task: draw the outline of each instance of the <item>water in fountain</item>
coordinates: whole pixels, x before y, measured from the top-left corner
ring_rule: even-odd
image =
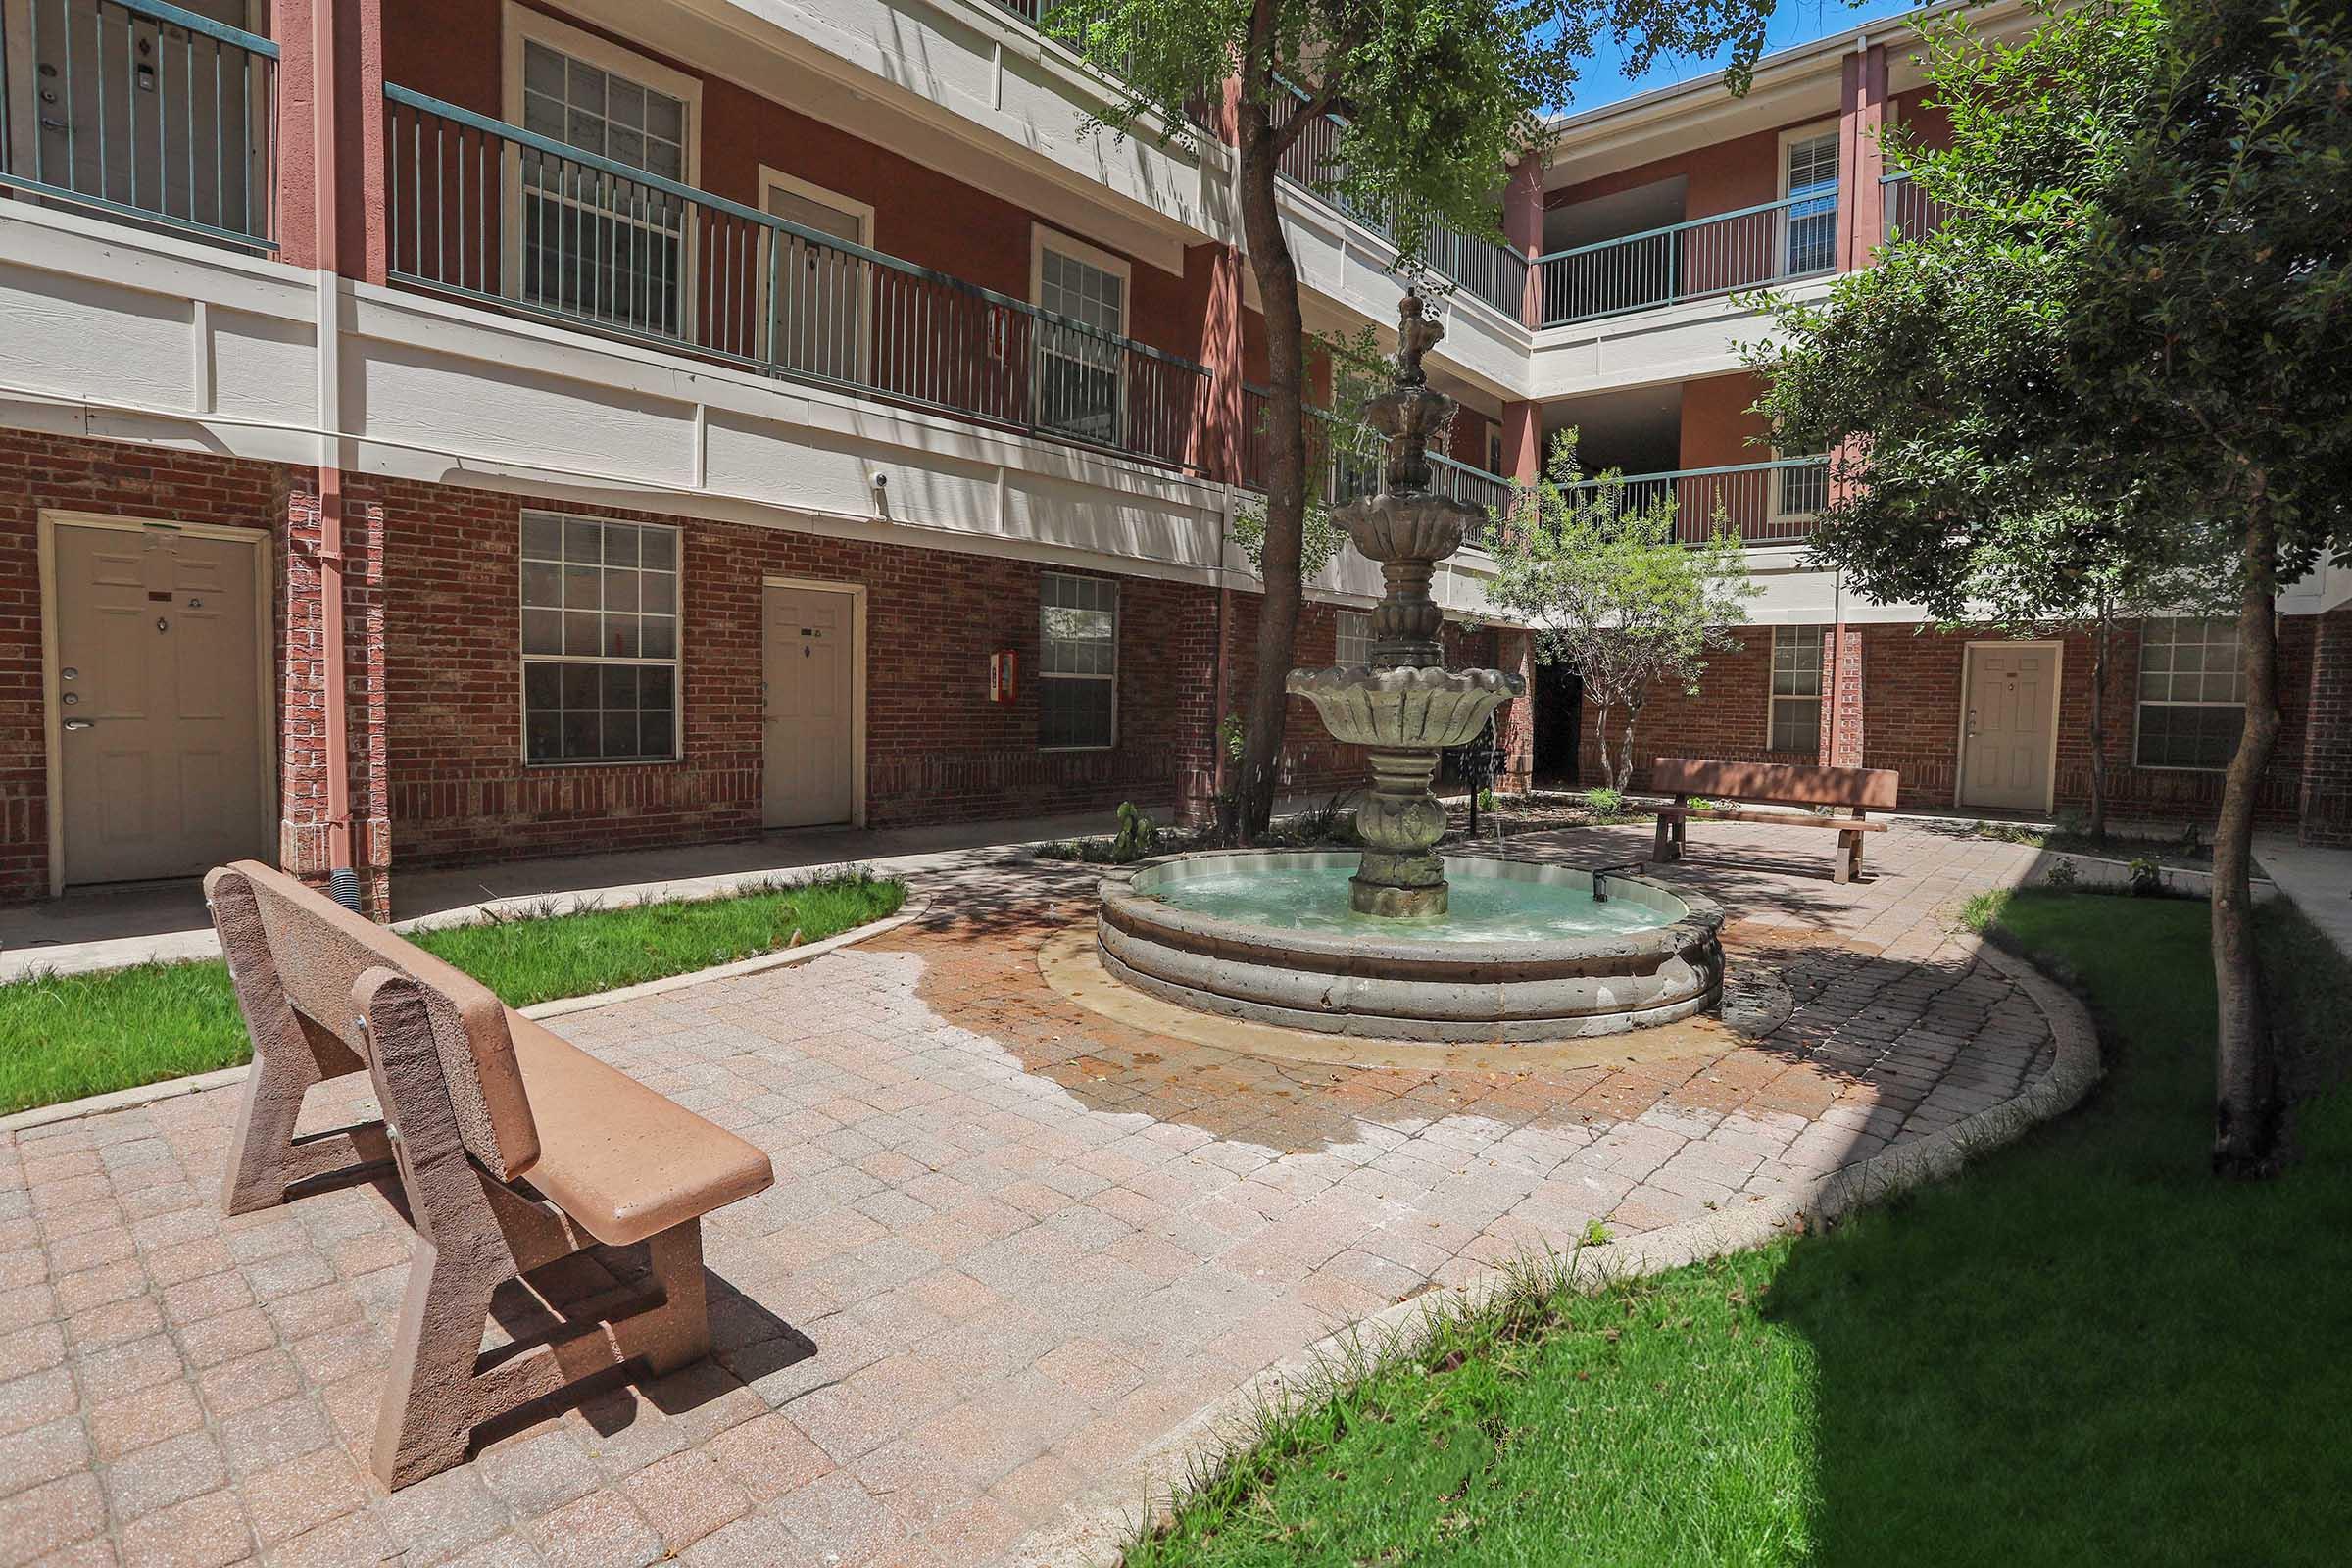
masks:
[[[1365,417],[1387,440],[1388,455],[1378,491],[1333,511],[1355,549],[1382,566],[1385,593],[1372,614],[1370,663],[1291,671],[1287,689],[1309,700],[1334,737],[1369,750],[1373,787],[1357,811],[1357,827],[1367,846],[1350,885],[1350,906],[1357,913],[1394,918],[1441,914],[1449,906],[1445,863],[1434,848],[1446,830],[1446,815],[1431,787],[1444,749],[1464,744],[1480,732],[1495,707],[1525,692],[1523,676],[1494,669],[1446,670],[1441,663],[1442,611],[1428,592],[1437,563],[1458,551],[1468,530],[1485,518],[1484,509],[1433,492],[1427,440],[1449,417],[1454,401],[1429,388],[1421,361],[1445,330],[1409,290],[1400,306],[1398,364],[1395,386],[1365,401]]]

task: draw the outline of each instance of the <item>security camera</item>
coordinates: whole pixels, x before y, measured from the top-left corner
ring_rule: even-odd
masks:
[[[877,471],[872,477],[872,483],[877,489],[886,488],[888,483],[888,477],[886,473]]]

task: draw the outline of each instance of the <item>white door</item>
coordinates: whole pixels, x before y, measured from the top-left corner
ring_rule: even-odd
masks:
[[[780,368],[807,375],[862,384],[867,333],[868,265],[852,253],[779,231],[773,237],[783,250],[776,264],[778,297],[771,326],[774,361]],[[806,229],[854,245],[865,244],[866,215],[786,186],[770,183],[765,196],[766,212]]]
[[[168,528],[122,529],[60,523],[54,529],[56,664],[53,686],[57,714],[64,876],[74,885],[195,875],[224,861],[267,854],[257,565],[258,541],[185,534]]]
[[[2046,809],[2050,801],[2053,729],[2056,715],[2058,649],[2046,646],[1974,646],[1967,650],[1959,805],[2034,811]]]
[[[770,829],[846,822],[853,815],[854,597],[850,593],[771,586],[764,591],[765,737],[764,742],[764,823]]]
[[[0,29],[9,39],[11,137],[18,173],[120,207],[191,220],[235,234],[266,233],[268,221],[269,95],[265,68],[244,50],[190,27],[90,0],[0,0]],[[175,0],[180,9],[241,30],[250,23],[246,0]]]

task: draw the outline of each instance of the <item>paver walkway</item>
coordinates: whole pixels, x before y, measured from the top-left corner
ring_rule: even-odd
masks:
[[[387,1497],[364,1467],[412,1236],[384,1187],[366,1184],[227,1221],[217,1199],[235,1092],[216,1091],[30,1131],[0,1143],[0,1562],[270,1563],[528,1564],[993,1562],[1108,1488],[1140,1494],[1139,1453],[1250,1376],[1353,1318],[1535,1246],[1569,1247],[1593,1217],[1631,1233],[1777,1191],[2005,1098],[2045,1062],[2049,1032],[2025,996],[1948,936],[1948,908],[1967,892],[2017,876],[2032,851],[1905,825],[1874,842],[1875,879],[1838,888],[1809,835],[1714,826],[1674,874],[1728,906],[1734,965],[1777,965],[1798,1001],[1789,1021],[1751,1045],[1713,1025],[1525,1074],[1304,1067],[1148,1035],[1065,1002],[1038,973],[1036,950],[1082,910],[1086,881],[1041,870],[1032,898],[935,906],[932,920],[799,967],[564,1017],[563,1033],[771,1151],[778,1184],[710,1223],[717,1360],[649,1385],[624,1383],[487,1435],[479,1460]],[[1539,853],[1600,863],[1638,855],[1643,830],[1565,834]],[[351,1112],[363,1078],[314,1098],[320,1125]]]

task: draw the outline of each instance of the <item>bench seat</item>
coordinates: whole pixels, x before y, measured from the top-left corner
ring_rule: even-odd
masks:
[[[1788,810],[1751,810],[1716,808],[1702,811],[1685,805],[1668,805],[1655,808],[1658,817],[1687,820],[1694,817],[1701,820],[1752,823],[1781,826],[1834,829],[1844,832],[1883,832],[1887,830],[1887,823],[1847,816],[1821,816],[1808,811]]]
[[[521,1177],[606,1246],[626,1246],[763,1190],[773,1182],[768,1154],[518,1014],[509,1013],[509,1030],[539,1136],[539,1155]]]
[[[1862,874],[1864,834],[1886,831],[1886,823],[1867,820],[1868,810],[1894,808],[1900,781],[1895,771],[1845,766],[1760,762],[1729,762],[1678,758],[1653,759],[1650,788],[1673,797],[1673,804],[1657,808],[1652,858],[1666,863],[1682,859],[1690,819],[1835,830],[1839,835],[1834,860],[1834,880],[1843,885]],[[1720,808],[1694,811],[1689,803],[1693,797],[1740,802],[1777,809]]]

